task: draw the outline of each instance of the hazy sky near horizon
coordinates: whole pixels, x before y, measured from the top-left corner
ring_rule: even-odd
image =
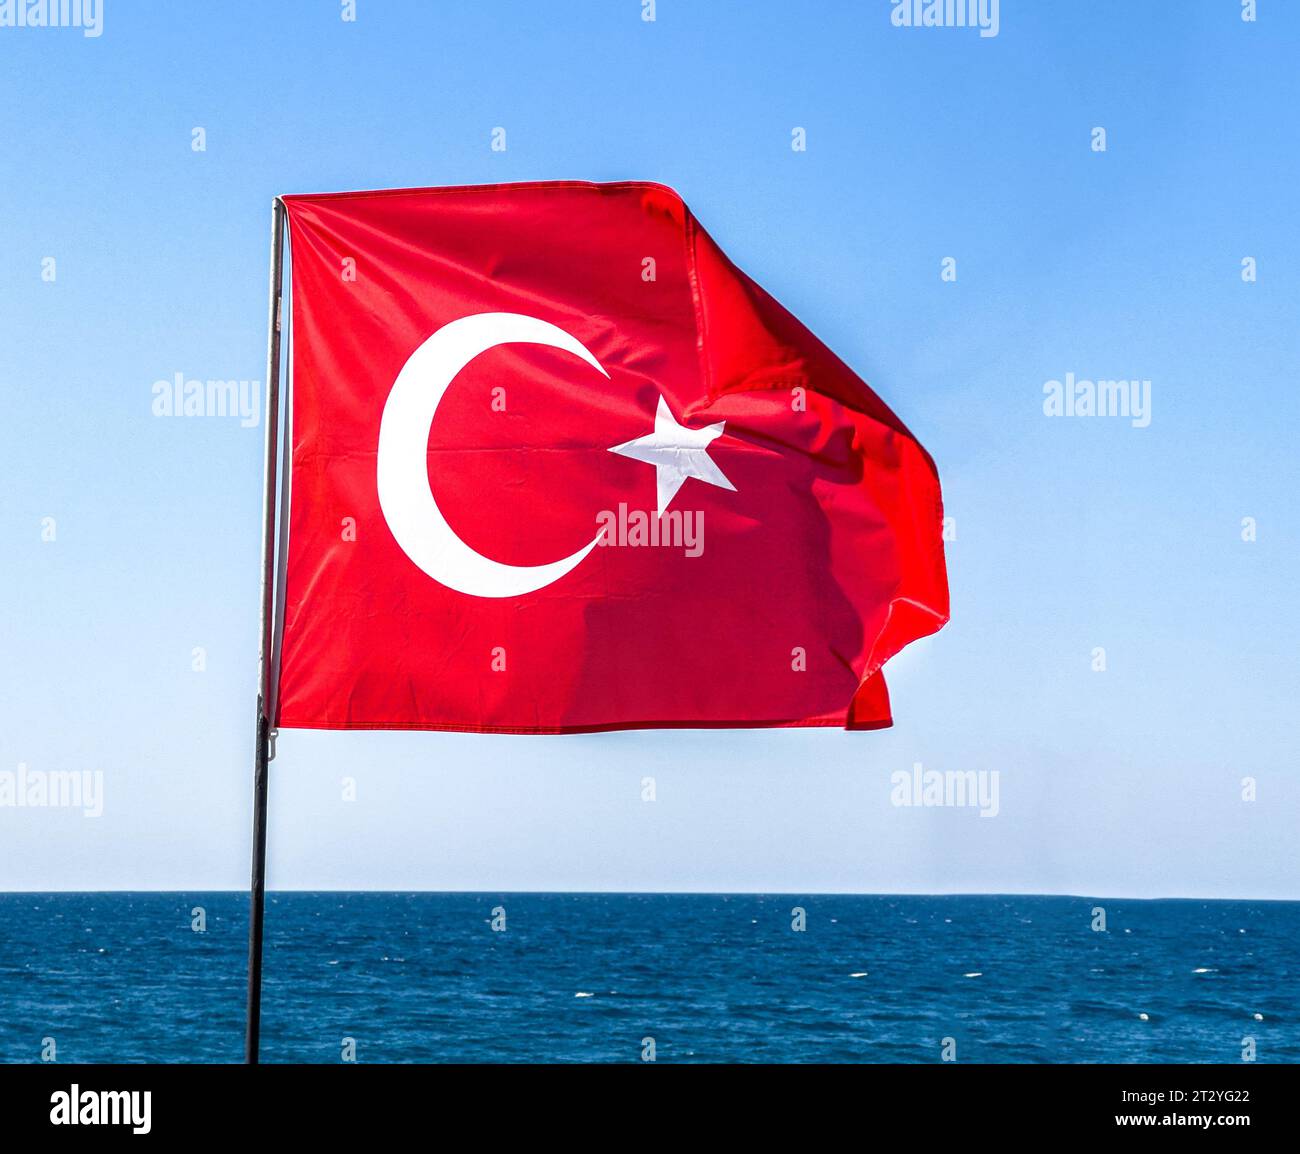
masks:
[[[0,29],[0,381],[8,416],[0,425],[0,772],[103,771],[103,812],[0,806],[0,889],[235,889],[247,886],[263,429],[232,418],[154,417],[156,380],[264,379],[267,234],[274,193],[561,178],[654,180],[675,186],[724,250],[866,378],[936,457],[957,536],[947,547],[954,619],[887,667],[896,723],[888,732],[791,731],[645,732],[561,737],[283,732],[272,771],[268,883],[271,888],[980,892],[1300,899],[1296,525],[1300,264],[1297,216],[1300,6],[1261,3],[1258,22],[1242,22],[1238,0],[1072,5],[1002,1],[998,33],[893,27],[890,0],[825,3],[660,0],[652,23],[638,1],[409,3],[357,0],[355,23],[340,20],[340,3],[173,5],[107,0],[100,37],[69,29]],[[1066,376],[1150,381],[1150,420],[1045,416],[1043,387]],[[926,770],[998,772],[998,813],[892,805],[891,774]],[[494,127],[507,128],[507,152],[490,150]]]

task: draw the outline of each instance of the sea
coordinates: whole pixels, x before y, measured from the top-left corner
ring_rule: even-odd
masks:
[[[267,895],[262,1058],[272,1062],[495,1062],[1029,1063],[1300,1062],[1300,902],[1105,899],[1084,897],[545,893],[274,892]],[[0,1062],[236,1062],[242,1059],[247,947],[247,894],[229,893],[0,893]]]

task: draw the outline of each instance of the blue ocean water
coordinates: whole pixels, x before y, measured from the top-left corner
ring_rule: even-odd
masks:
[[[1242,1061],[1244,1039],[1253,1038],[1258,1062],[1300,1062],[1300,903],[1124,900],[1006,896],[276,893],[267,896],[263,1060],[337,1062],[351,1037],[357,1061],[639,1061],[651,1037],[657,1061],[935,1062],[945,1038],[955,1039],[958,1062]],[[59,1062],[241,1060],[248,896],[224,893],[0,894],[0,1062],[39,1061],[44,1038],[54,1038]],[[1094,906],[1105,907],[1106,931],[1093,930]],[[191,929],[197,906],[205,912],[205,931]],[[805,910],[805,929],[795,931],[795,906]]]

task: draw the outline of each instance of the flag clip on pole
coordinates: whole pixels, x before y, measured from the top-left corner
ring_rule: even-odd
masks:
[[[275,558],[278,429],[284,203],[277,197],[273,202],[269,283],[268,348],[265,418],[264,497],[262,521],[260,631],[255,732],[247,1006],[245,1046],[245,1063],[256,1064],[259,1058],[260,1016],[265,890],[266,834],[269,760],[271,756],[271,720],[268,714],[272,622],[273,570]]]

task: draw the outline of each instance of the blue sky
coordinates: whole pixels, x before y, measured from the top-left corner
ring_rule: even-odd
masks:
[[[274,193],[552,178],[657,180],[675,186],[724,249],[875,386],[937,458],[957,538],[948,545],[954,621],[889,666],[897,727],[885,732],[653,732],[549,738],[285,732],[272,771],[269,883],[272,888],[948,891],[1298,898],[1296,519],[1300,234],[1295,208],[1300,7],[1261,0],[1258,21],[1242,22],[1238,1],[1000,5],[1000,33],[892,27],[889,0],[804,4],[662,0],[648,23],[637,0],[578,3],[360,1],[350,24],[335,3],[162,5],[106,0],[101,37],[66,29],[0,28],[0,381],[8,418],[0,424],[0,771],[103,771],[105,813],[0,807],[0,889],[240,888],[247,884],[262,432],[228,418],[155,418],[151,388],[159,378],[264,378],[266,233]],[[1066,376],[1151,380],[1152,423],[1044,416],[1043,383]],[[931,770],[999,772],[999,814],[892,806],[889,777],[919,762]],[[506,153],[488,147],[495,126],[508,129]],[[1242,281],[1242,258],[1257,259],[1258,281]],[[807,130],[807,152],[790,149],[792,128]]]

